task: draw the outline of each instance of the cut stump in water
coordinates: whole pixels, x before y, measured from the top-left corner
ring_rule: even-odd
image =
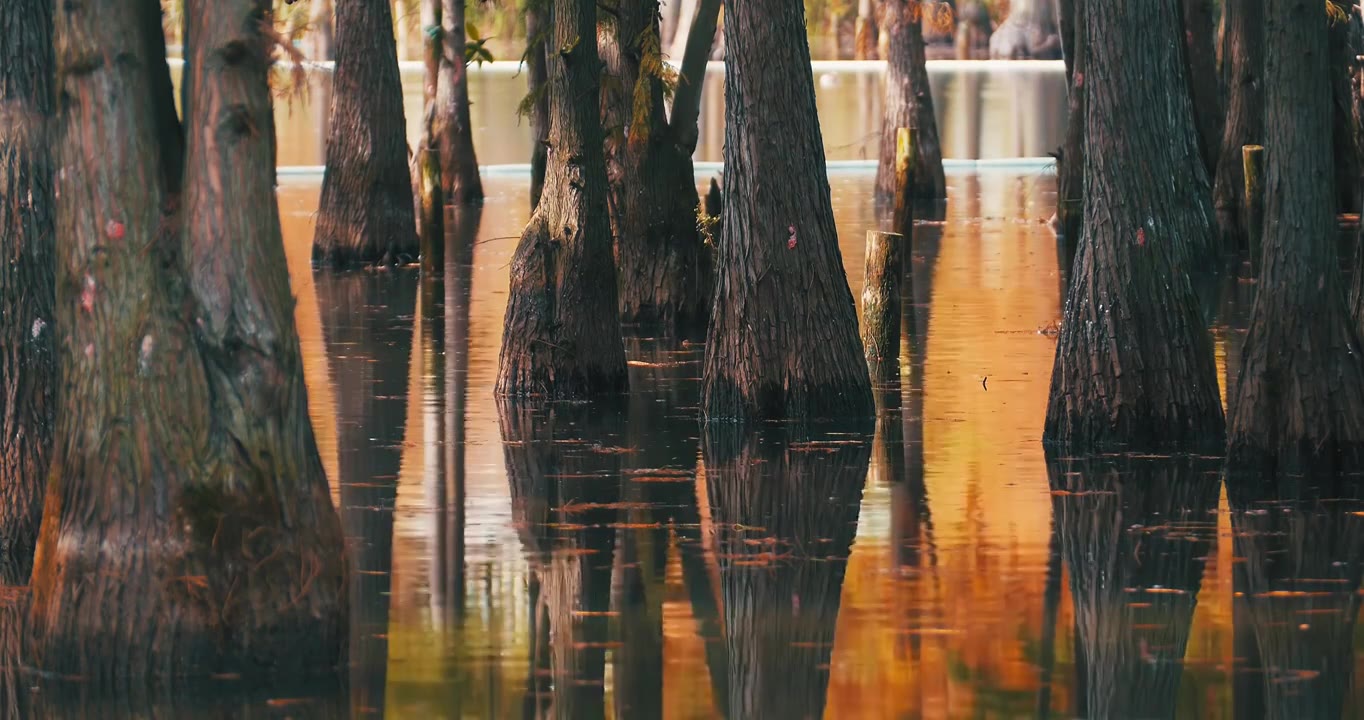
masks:
[[[898,371],[898,359],[900,340],[900,306],[902,254],[906,236],[896,233],[869,231],[866,237],[864,284],[862,299],[862,339],[873,382],[893,379]]]
[[[1261,242],[1263,227],[1265,202],[1264,193],[1264,175],[1265,147],[1258,145],[1245,145],[1242,149],[1244,184],[1244,206],[1246,210],[1245,220],[1249,249],[1249,256],[1253,277],[1259,277],[1261,263]]]
[[[911,236],[913,223],[913,173],[916,149],[913,140],[913,132],[911,128],[899,127],[896,132],[894,208],[891,228],[897,233],[907,236]]]

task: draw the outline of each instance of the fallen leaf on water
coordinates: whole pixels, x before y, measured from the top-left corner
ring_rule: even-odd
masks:
[[[274,707],[283,707],[294,706],[311,703],[313,701],[309,698],[274,698],[266,701],[267,706]]]

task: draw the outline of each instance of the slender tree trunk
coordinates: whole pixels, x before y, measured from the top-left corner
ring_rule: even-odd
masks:
[[[712,257],[696,226],[698,199],[691,156],[697,134],[695,118],[704,76],[704,61],[714,35],[720,0],[701,0],[690,33],[682,69],[693,71],[678,87],[673,108],[680,122],[670,127],[664,108],[663,65],[658,39],[657,0],[627,0],[620,4],[618,17],[600,34],[605,68],[615,81],[604,90],[604,123],[609,130],[606,145],[612,216],[617,244],[621,322],[670,336],[703,337],[711,305]]]
[[[344,542],[310,424],[272,176],[272,116],[267,79],[271,41],[262,33],[271,17],[264,0],[187,4],[188,45],[195,54],[185,178],[183,239],[162,212],[164,189],[156,139],[145,24],[113,0],[57,8],[55,42],[62,106],[57,126],[59,163],[69,171],[57,181],[58,312],[61,377],[56,447],[35,563],[29,662],[45,671],[83,674],[91,683],[225,672],[297,677],[345,662],[347,601]]]
[[[883,120],[881,133],[880,156],[876,181],[876,197],[882,203],[892,202],[896,193],[895,172],[896,132],[899,127],[912,128],[915,153],[911,197],[917,200],[938,200],[946,197],[945,181],[941,149],[932,96],[925,64],[925,49],[918,15],[921,7],[918,0],[887,0],[882,4],[881,15],[882,31],[889,36]]]
[[[451,205],[463,205],[483,201],[483,191],[472,136],[467,68],[465,62],[465,0],[442,0],[444,6],[442,35],[444,48],[440,61],[433,132],[440,144],[441,182],[443,201]]]
[[[1213,352],[1188,273],[1210,258],[1211,214],[1207,181],[1198,153],[1191,102],[1181,82],[1183,67],[1180,47],[1166,41],[1180,29],[1179,4],[1174,0],[1133,0],[1122,3],[1085,3],[1085,36],[1096,39],[1085,55],[1085,78],[1104,78],[1103,82],[1087,82],[1084,227],[1072,273],[1056,354],[1044,439],[1075,448],[1173,446],[1211,448],[1221,445],[1224,427]]]
[[[670,43],[668,57],[675,62],[685,57],[690,41],[690,36],[694,18],[698,17],[701,11],[702,0],[669,0],[679,6],[679,21]]]
[[[1262,268],[1235,397],[1230,399],[1229,451],[1233,465],[1248,464],[1283,472],[1330,467],[1356,468],[1364,456],[1364,360],[1337,271],[1335,208],[1332,195],[1331,96],[1325,4],[1267,0],[1265,53],[1267,178]]]
[[[627,377],[619,323],[616,284],[602,279],[616,278],[607,208],[607,188],[599,107],[601,66],[598,60],[595,6],[586,0],[554,0],[554,31],[548,47],[558,49],[548,58],[551,123],[545,189],[517,247],[513,262],[496,391],[499,395],[573,397],[625,389]]]
[[[531,102],[530,119],[534,144],[532,148],[530,202],[532,211],[539,206],[545,179],[550,126],[547,57],[550,36],[553,31],[553,5],[551,0],[538,0],[528,4],[526,10],[526,26],[528,47],[526,53],[528,88],[528,96]]]
[[[1340,12],[1350,19],[1328,19],[1330,51],[1329,73],[1331,82],[1332,100],[1331,109],[1334,165],[1335,169],[1335,208],[1340,212],[1359,212],[1360,174],[1364,166],[1361,162],[1361,151],[1354,112],[1353,87],[1355,80],[1356,57],[1362,51],[1352,40],[1352,22],[1357,13],[1353,9],[1354,3],[1343,0],[1325,0],[1333,3]]]
[[[1185,41],[1185,75],[1192,100],[1200,150],[1209,178],[1213,177],[1217,169],[1221,148],[1224,114],[1214,41],[1213,0],[1183,0],[1183,25]]]
[[[54,163],[50,128],[56,114],[54,84],[56,63],[52,43],[52,4],[43,0],[21,0],[0,5],[0,111],[7,121],[0,125],[0,252],[0,379],[0,541],[0,585],[27,585],[43,506],[43,489],[51,455],[57,371],[54,319]]]
[[[421,0],[421,16],[424,70],[423,83],[423,116],[421,137],[413,158],[413,182],[415,197],[415,219],[420,242],[422,272],[431,276],[444,267],[444,204],[439,140],[436,132],[437,100],[437,87],[444,46],[437,28],[443,27],[443,0]]]
[[[1058,33],[1054,0],[1011,0],[1008,16],[992,34],[989,42],[991,58],[1004,59],[1061,59],[1061,45]]]
[[[872,0],[859,0],[857,5],[858,11],[855,33],[855,53],[854,58],[858,60],[873,60],[878,59],[877,46],[878,28],[875,13],[876,3]]]
[[[702,406],[708,418],[803,418],[872,415],[874,408],[867,368],[862,355],[855,310],[837,241],[801,5],[777,0],[728,0],[725,5],[726,91],[724,217],[714,301],[706,348]]]
[[[1249,243],[1245,225],[1244,180],[1241,148],[1246,145],[1256,145],[1264,143],[1264,66],[1265,0],[1222,2],[1222,20],[1224,37],[1223,72],[1227,79],[1227,110],[1222,139],[1223,152],[1219,155],[1214,190],[1214,203],[1223,251],[1244,250]]]
[[[314,61],[326,61],[334,59],[334,25],[333,0],[309,0],[311,6],[308,22],[309,30],[307,36],[309,41],[308,58]]]
[[[1085,77],[1087,66],[1088,43],[1086,33],[1086,7],[1089,0],[1060,0],[1061,32],[1067,70],[1068,92],[1068,121],[1064,144],[1058,156],[1058,202],[1057,217],[1064,250],[1064,266],[1069,269],[1077,253],[1082,231],[1084,215],[1085,134],[1087,111]]]
[[[360,265],[389,264],[415,259],[419,252],[407,159],[406,132],[390,5],[382,0],[337,0],[337,56],[326,159],[313,251],[314,263],[335,268]]]

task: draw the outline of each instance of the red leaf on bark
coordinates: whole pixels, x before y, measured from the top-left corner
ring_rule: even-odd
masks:
[[[110,220],[106,223],[105,230],[106,236],[111,240],[122,240],[125,234],[125,228],[123,224],[115,220]]]
[[[797,236],[795,226],[788,226],[789,233],[790,233],[787,244],[788,249],[794,249],[797,244]]]
[[[1145,240],[1144,229],[1140,228],[1137,231],[1137,242],[1138,246],[1142,246],[1145,244]]]

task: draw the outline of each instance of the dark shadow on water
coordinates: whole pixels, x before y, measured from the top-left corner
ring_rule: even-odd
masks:
[[[1075,618],[1077,682],[1076,716],[1094,718],[1174,718],[1184,671],[1184,655],[1206,560],[1216,541],[1216,511],[1220,479],[1218,463],[1186,457],[1105,456],[1089,458],[1047,457],[1055,528],[1069,577]]]

